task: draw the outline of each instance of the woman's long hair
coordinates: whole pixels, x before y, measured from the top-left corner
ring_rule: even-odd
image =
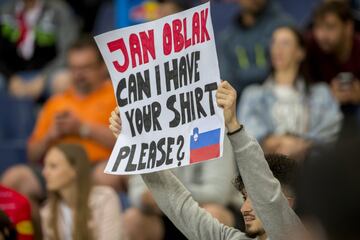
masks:
[[[295,40],[298,45],[298,47],[304,51],[305,55],[304,59],[303,59],[300,64],[299,69],[297,76],[297,80],[299,78],[301,78],[304,80],[306,93],[307,92],[308,93],[310,85],[314,82],[310,74],[309,69],[307,58],[307,47],[305,39],[302,34],[296,27],[290,26],[282,26],[277,28],[274,32],[278,29],[286,29],[290,31],[291,31],[295,38]],[[274,75],[275,70],[272,66],[272,74]],[[295,81],[294,84],[296,83]]]
[[[75,144],[59,144],[53,147],[59,150],[64,154],[66,159],[76,172],[76,203],[72,229],[73,229],[73,240],[93,239],[93,235],[88,226],[89,221],[91,218],[91,211],[89,207],[89,197],[92,185],[91,182],[91,167],[86,153],[82,146]],[[61,198],[58,192],[49,192],[49,201],[51,214],[50,221],[50,226],[54,233],[55,240],[60,240],[58,227],[59,205]]]

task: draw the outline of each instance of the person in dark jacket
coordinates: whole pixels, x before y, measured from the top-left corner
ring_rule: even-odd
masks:
[[[219,40],[218,49],[220,72],[223,79],[227,79],[237,91],[238,97],[240,97],[242,90],[247,86],[254,83],[262,83],[267,77],[270,72],[271,65],[268,50],[272,34],[275,29],[281,26],[293,25],[292,19],[284,12],[276,1],[266,0],[238,0],[241,11],[234,23],[223,31]]]
[[[41,0],[16,0],[10,1],[4,5],[0,11],[0,74],[9,88],[10,93],[17,97],[29,97],[36,100],[43,95],[51,75],[59,68],[65,64],[65,57],[67,48],[77,37],[78,27],[70,9],[64,2],[51,0],[47,1]]]

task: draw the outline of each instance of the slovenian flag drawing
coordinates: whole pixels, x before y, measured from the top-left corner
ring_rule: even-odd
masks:
[[[219,157],[220,155],[220,128],[205,132],[201,133],[200,133],[198,128],[194,128],[193,131],[193,135],[191,135],[190,144],[190,164],[196,163]]]

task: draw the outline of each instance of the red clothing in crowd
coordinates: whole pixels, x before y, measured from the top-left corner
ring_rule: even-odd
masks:
[[[23,196],[15,191],[0,185],[0,209],[7,215],[14,225],[16,229],[17,233],[17,240],[34,240],[34,232],[31,220],[31,209],[29,201]]]

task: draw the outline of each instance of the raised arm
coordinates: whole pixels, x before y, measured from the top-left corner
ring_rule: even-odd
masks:
[[[236,92],[227,82],[223,82],[217,93],[217,100],[219,105],[224,108],[225,123],[229,132],[229,137],[234,149],[236,164],[245,186],[248,195],[252,202],[255,212],[262,222],[265,230],[270,239],[282,240],[295,239],[295,231],[302,231],[303,227],[298,217],[292,209],[282,192],[280,184],[273,175],[265,159],[263,151],[257,141],[252,136],[251,138],[239,123],[236,116],[236,105],[234,99],[236,99]]]
[[[210,240],[239,240],[250,239],[238,230],[231,228],[220,223],[203,209],[199,207],[198,203],[194,201],[190,193],[176,177],[169,170],[160,172],[142,175],[144,181],[153,195],[160,208],[169,218],[175,225],[188,239],[199,240],[205,239]]]
[[[205,239],[210,240],[241,240],[250,239],[238,230],[231,228],[220,223],[203,209],[199,207],[198,203],[193,199],[190,193],[170,170],[160,172],[142,175],[143,180],[151,192],[161,210],[164,212],[175,225],[188,239],[197,240],[201,240]],[[121,123],[117,108],[112,114],[110,121],[110,128],[116,137],[121,132]]]

